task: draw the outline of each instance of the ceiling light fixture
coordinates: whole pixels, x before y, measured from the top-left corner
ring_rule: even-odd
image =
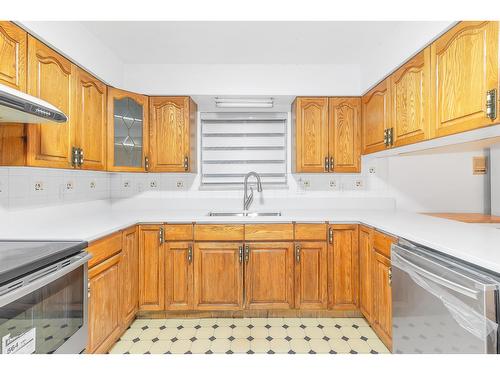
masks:
[[[221,108],[273,108],[273,98],[248,99],[238,98],[215,98],[216,107]]]

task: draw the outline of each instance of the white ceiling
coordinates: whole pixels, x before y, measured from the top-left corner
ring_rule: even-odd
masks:
[[[104,44],[108,46],[125,64],[358,64],[362,68],[397,51],[413,53],[438,34],[449,26],[451,22],[423,21],[356,21],[294,22],[288,21],[256,22],[181,21],[79,21]]]

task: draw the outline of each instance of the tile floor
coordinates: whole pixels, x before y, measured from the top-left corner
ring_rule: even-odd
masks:
[[[376,354],[389,352],[363,318],[209,318],[207,319],[137,319],[114,346],[109,353],[116,354],[265,354],[306,354],[369,353]]]

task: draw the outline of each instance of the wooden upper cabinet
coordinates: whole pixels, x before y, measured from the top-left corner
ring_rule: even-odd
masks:
[[[107,109],[108,117],[107,126],[108,130],[107,135],[107,169],[111,171],[122,171],[135,172],[148,171],[150,163],[148,159],[149,147],[149,121],[148,100],[147,96],[137,94],[114,88],[108,87],[108,102]]]
[[[0,21],[0,83],[21,91],[26,92],[26,63],[27,41],[27,33],[13,23],[6,21]]]
[[[107,126],[106,128],[107,115],[106,111],[107,105],[107,90],[106,85],[78,67],[74,67],[75,86],[74,114],[75,138],[75,145],[83,150],[83,162],[81,166],[82,169],[101,170],[106,170],[106,146]]]
[[[385,79],[375,87],[362,97],[362,153],[366,154],[379,151],[386,148],[384,133],[385,130],[391,128],[390,93],[390,88],[389,79]]]
[[[165,275],[165,306],[166,310],[191,310],[193,307],[193,242],[188,242],[171,241],[166,243],[165,250],[166,253],[165,258],[166,262]]]
[[[295,149],[293,153],[293,172],[301,173],[322,172],[327,172],[325,160],[328,156],[329,149],[328,144],[328,98],[322,97],[308,98],[302,97],[298,97],[292,105],[292,115],[294,123],[294,133],[293,137],[294,141]]]
[[[476,22],[461,22],[442,36],[431,45],[432,99],[432,111],[435,116],[433,131],[435,137],[447,135],[489,125],[495,122],[486,116],[486,95],[489,90],[498,89],[498,46],[499,42],[498,27],[498,21],[484,21]]]
[[[390,76],[391,90],[392,125],[393,127],[393,146],[400,146],[428,139],[430,135],[430,46],[410,60]]]
[[[193,259],[194,265],[194,308],[201,310],[240,310],[243,306],[243,260],[240,256],[240,251],[243,247],[243,243],[202,242],[195,243]]]
[[[136,312],[138,311],[139,285],[139,248],[137,227],[135,225],[134,227],[124,230],[122,234],[123,238],[122,241],[123,245],[122,254],[122,265],[123,277],[121,285],[122,289],[123,317],[122,320],[122,328],[127,328],[130,323],[135,317]]]
[[[160,233],[162,225],[140,225],[139,234],[139,306],[140,310],[157,311],[164,309],[164,277],[165,273],[164,260],[164,248]]]
[[[327,309],[327,246],[326,242],[313,242],[303,241],[295,244],[295,251],[294,255],[295,259],[295,307],[298,309]]]
[[[329,138],[330,172],[348,172],[346,173],[360,172],[361,164],[361,102],[360,98],[329,98]]]
[[[196,140],[195,136],[196,132],[196,115],[197,107],[195,102],[190,97],[150,97],[150,104],[151,133],[150,140],[150,155],[151,171],[156,172],[196,172]]]
[[[63,124],[31,124],[27,126],[28,132],[27,162],[29,166],[66,168],[71,167],[71,148],[74,143],[74,120],[72,103],[74,96],[74,68],[69,61],[39,41],[29,35],[28,40],[28,93],[52,104],[68,116],[68,121]]]
[[[357,310],[359,297],[359,272],[358,225],[349,224],[351,225],[333,225],[329,227],[333,232],[333,240],[329,250],[329,274],[332,280],[329,293],[332,299],[329,307],[339,310]]]
[[[260,242],[255,243],[246,243],[245,250],[248,254],[245,258],[245,308],[252,309],[288,309],[293,308],[293,300],[294,282],[293,275],[294,267],[293,242]]]
[[[360,225],[359,230],[359,263],[360,285],[360,291],[359,306],[360,310],[368,321],[372,323],[373,298],[372,275],[372,248],[373,240],[372,229],[366,226]]]

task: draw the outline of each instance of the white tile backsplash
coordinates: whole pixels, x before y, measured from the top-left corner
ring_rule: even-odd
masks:
[[[110,174],[106,172],[64,170],[58,169],[19,167],[1,167],[0,172],[0,204],[3,208],[12,209],[46,206],[106,199],[110,199]]]

